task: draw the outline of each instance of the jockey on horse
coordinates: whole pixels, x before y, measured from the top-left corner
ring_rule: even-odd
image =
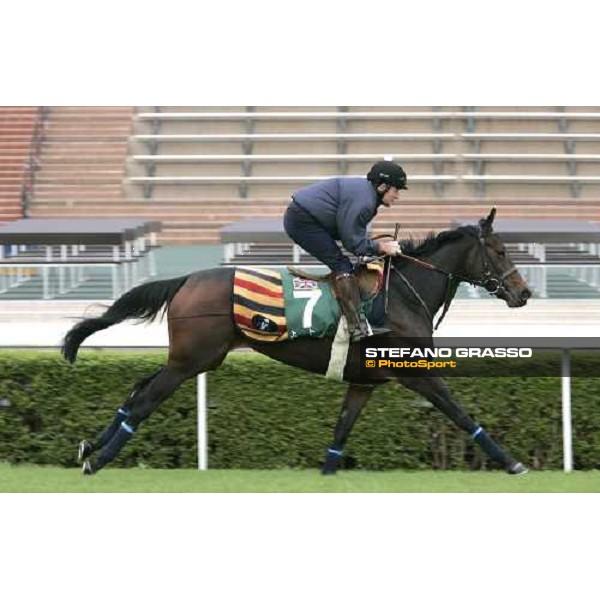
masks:
[[[302,188],[292,195],[292,200],[284,216],[284,227],[287,234],[297,245],[329,267],[334,276],[334,290],[347,323],[351,339],[357,341],[371,334],[375,335],[387,333],[388,329],[379,328],[370,330],[365,317],[360,310],[360,294],[352,263],[341,251],[335,240],[340,240],[345,249],[357,256],[370,256],[380,254],[395,256],[400,252],[398,243],[394,241],[372,240],[367,237],[367,227],[376,215],[380,205],[391,206],[399,199],[399,191],[406,189],[407,176],[402,167],[389,160],[375,162],[366,177],[341,177],[328,179]]]

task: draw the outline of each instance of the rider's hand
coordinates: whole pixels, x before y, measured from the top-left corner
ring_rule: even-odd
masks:
[[[381,240],[378,241],[379,251],[384,254],[390,256],[396,256],[402,253],[399,243],[396,241],[385,241]]]

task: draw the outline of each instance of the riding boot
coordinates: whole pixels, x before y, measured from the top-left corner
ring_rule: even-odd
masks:
[[[350,273],[345,273],[337,276],[334,281],[335,292],[341,308],[342,312],[346,319],[351,340],[358,341],[372,335],[377,335],[388,333],[389,329],[380,328],[374,330],[370,328],[365,316],[360,309],[360,293],[357,280],[354,274]]]

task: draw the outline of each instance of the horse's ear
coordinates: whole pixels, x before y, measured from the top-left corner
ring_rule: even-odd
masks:
[[[484,235],[490,233],[492,229],[492,225],[496,214],[496,208],[494,207],[486,218],[480,220],[479,225]]]

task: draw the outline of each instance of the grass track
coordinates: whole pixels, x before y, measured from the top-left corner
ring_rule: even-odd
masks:
[[[363,472],[355,471],[343,472],[333,477],[324,477],[316,471],[275,470],[269,471],[218,470],[201,472],[193,470],[107,469],[92,477],[83,477],[78,469],[36,466],[13,466],[0,463],[0,492],[94,493],[133,492],[258,493],[263,492],[280,493],[303,492],[332,493],[415,493],[426,492],[535,493],[600,492],[600,471],[576,472],[568,474],[560,472],[533,472],[521,477],[512,477],[500,472],[443,472],[421,471]]]

